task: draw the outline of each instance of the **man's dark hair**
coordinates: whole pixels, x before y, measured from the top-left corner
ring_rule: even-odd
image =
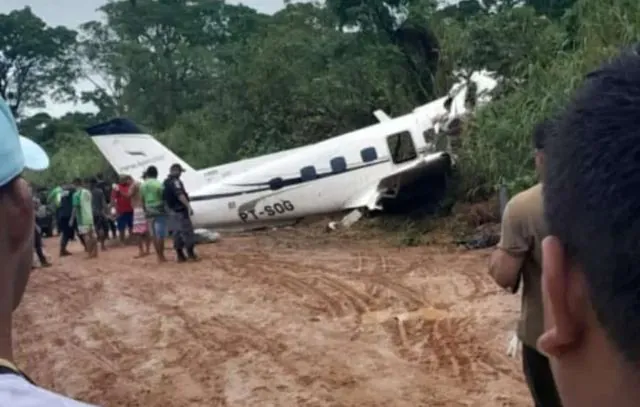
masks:
[[[175,163],[170,166],[170,171],[178,170],[180,171],[184,171],[184,169],[179,163]]]
[[[558,237],[564,243],[569,257],[583,270],[597,317],[610,338],[624,356],[634,364],[640,361],[640,113],[640,56],[635,53],[626,53],[604,64],[586,79],[560,118],[555,134],[545,142],[545,158],[546,176],[544,186],[545,215],[550,234]]]
[[[82,183],[82,182],[81,178],[74,178],[73,181],[73,185],[81,185]]]
[[[153,178],[157,178],[158,176],[158,172],[157,167],[152,165],[153,166],[149,166],[146,171],[147,176]]]
[[[555,124],[553,119],[545,119],[537,124],[534,128],[533,133],[533,143],[536,150],[544,150],[547,138],[554,132],[554,128]]]

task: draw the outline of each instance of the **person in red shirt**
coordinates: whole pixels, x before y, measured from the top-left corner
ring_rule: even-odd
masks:
[[[122,175],[119,180],[118,184],[114,185],[111,196],[111,205],[115,208],[116,216],[116,220],[120,241],[124,244],[125,236],[125,230],[128,230],[130,236],[133,228],[133,208],[129,194],[129,189],[133,181],[131,177],[127,175]]]

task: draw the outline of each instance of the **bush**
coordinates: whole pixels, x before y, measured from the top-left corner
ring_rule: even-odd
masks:
[[[640,3],[628,0],[619,0],[605,3],[594,0],[582,0],[566,15],[562,22],[565,32],[564,41],[557,50],[554,60],[548,64],[531,60],[521,76],[525,78],[524,82],[479,111],[475,120],[470,123],[464,135],[460,161],[463,185],[462,190],[467,198],[494,188],[503,179],[513,194],[535,183],[531,135],[532,130],[536,123],[548,117],[561,108],[588,72],[622,48],[640,39]]]

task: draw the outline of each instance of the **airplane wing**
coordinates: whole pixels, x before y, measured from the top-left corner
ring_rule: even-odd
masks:
[[[381,210],[382,208],[379,204],[379,200],[384,197],[389,196],[404,184],[409,183],[428,171],[443,172],[447,171],[450,167],[451,163],[451,158],[447,152],[439,152],[432,154],[426,155],[419,160],[405,167],[399,169],[387,175],[379,180],[378,184],[373,186],[363,194],[350,201],[345,205],[345,209],[366,207],[370,210]]]
[[[373,112],[373,113],[376,118],[380,123],[385,122],[391,120],[391,119],[383,110],[379,109]]]

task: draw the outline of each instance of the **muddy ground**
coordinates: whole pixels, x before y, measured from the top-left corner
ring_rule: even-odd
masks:
[[[358,240],[338,235],[306,234],[302,228],[240,236],[225,236],[219,243],[199,247],[202,262],[177,266],[173,261],[159,266],[152,257],[134,260],[134,247],[112,248],[95,260],[85,260],[78,243],[73,246],[74,256],[60,259],[53,256],[54,268],[35,270],[22,305],[15,318],[18,363],[41,385],[86,401],[107,406],[385,406],[530,406],[518,360],[506,358],[505,347],[518,314],[519,298],[499,292],[485,273],[489,250],[469,251],[447,246],[407,248],[392,247],[372,237]],[[58,241],[49,238],[46,242],[48,253],[55,254]]]

